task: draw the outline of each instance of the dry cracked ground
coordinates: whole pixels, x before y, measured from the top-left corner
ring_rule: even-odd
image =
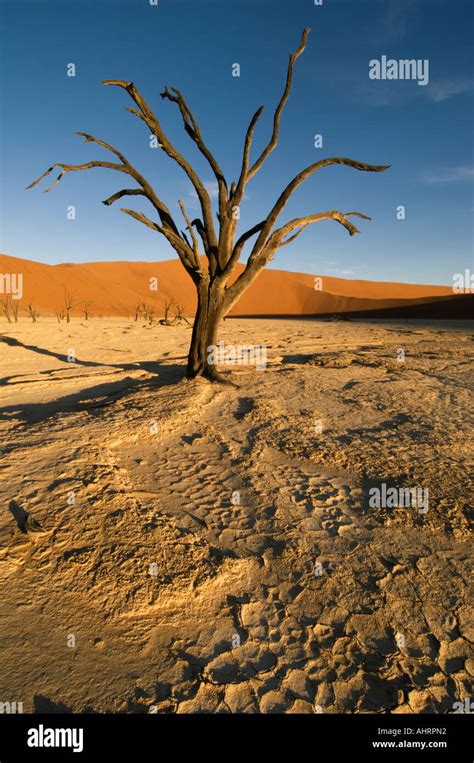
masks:
[[[245,366],[229,368],[239,388],[182,379],[189,328],[148,326],[128,320],[96,319],[57,325],[51,318],[0,326],[1,453],[0,554],[0,701],[23,701],[25,712],[44,712],[283,713],[450,713],[455,703],[472,696],[474,626],[470,601],[469,497],[472,493],[469,434],[472,426],[472,324],[422,323],[226,320],[220,336],[228,344],[266,344],[269,364],[264,372]],[[429,488],[429,511],[424,515],[414,507],[370,508],[369,490],[384,483],[388,486]]]

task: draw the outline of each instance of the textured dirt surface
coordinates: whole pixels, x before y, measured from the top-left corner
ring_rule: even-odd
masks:
[[[469,506],[472,442],[472,334],[469,325],[240,320],[226,320],[220,336],[227,344],[266,344],[268,368],[229,367],[238,388],[182,380],[189,328],[148,327],[121,319],[60,324],[47,319],[0,326],[0,587],[0,701],[23,701],[25,711],[168,712],[305,712],[453,712],[453,704],[472,696],[474,628],[470,594]],[[429,489],[429,509],[424,515],[414,507],[371,508],[370,490],[381,485]],[[66,362],[73,349],[77,362]]]

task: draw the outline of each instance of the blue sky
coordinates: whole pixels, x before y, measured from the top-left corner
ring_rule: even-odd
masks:
[[[346,156],[365,162],[392,165],[386,174],[368,174],[342,167],[326,167],[298,190],[278,222],[328,209],[357,210],[375,218],[359,225],[363,234],[353,237],[331,220],[308,227],[295,243],[280,250],[272,267],[353,278],[440,284],[451,284],[453,273],[473,267],[473,112],[472,1],[468,0],[327,0],[317,7],[312,0],[191,0],[159,0],[155,7],[146,0],[60,0],[2,0],[1,9],[3,48],[1,55],[1,252],[48,263],[108,260],[164,260],[175,256],[165,240],[119,211],[119,203],[107,208],[99,202],[126,185],[119,174],[101,168],[67,175],[49,195],[40,192],[46,185],[25,192],[24,187],[54,162],[80,163],[111,156],[92,144],[82,144],[75,131],[86,131],[115,145],[148,177],[179,221],[178,197],[196,214],[196,201],[185,175],[162,151],[150,148],[147,128],[123,108],[131,103],[123,90],[101,86],[100,79],[111,78],[133,80],[154,108],[169,136],[214,190],[210,170],[184,131],[176,105],[158,97],[165,84],[182,89],[201,126],[205,139],[231,181],[238,176],[245,128],[256,107],[266,105],[254,137],[254,159],[269,138],[274,108],[283,90],[288,53],[296,48],[305,25],[312,29],[306,50],[295,66],[293,89],[282,118],[279,145],[250,185],[241,209],[241,232],[265,216],[288,181],[302,168],[325,156]],[[424,88],[415,81],[369,80],[369,60],[382,57],[428,59],[430,81]],[[323,148],[314,148],[314,134],[323,134]],[[67,64],[76,64],[76,78],[66,76]],[[406,207],[406,220],[395,217],[399,204]],[[76,207],[76,220],[67,220],[67,206]],[[231,77],[233,63],[240,63],[241,77]],[[132,205],[149,212],[143,199]]]

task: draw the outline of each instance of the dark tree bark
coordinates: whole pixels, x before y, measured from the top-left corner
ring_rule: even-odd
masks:
[[[274,255],[278,249],[292,242],[307,226],[319,221],[331,219],[343,225],[351,235],[360,232],[348,217],[370,218],[358,212],[343,213],[333,210],[293,219],[276,229],[276,221],[295,190],[314,173],[327,166],[341,164],[360,171],[379,172],[387,169],[387,165],[372,165],[340,157],[327,158],[314,163],[297,174],[281,193],[267,217],[236,238],[237,216],[234,211],[239,208],[247,184],[260,169],[277,144],[281,115],[291,90],[294,64],[305,48],[309,30],[305,29],[298,49],[290,55],[284,91],[274,113],[272,134],[269,141],[254,163],[249,162],[254,131],[263,107],[257,110],[251,120],[245,136],[241,168],[238,180],[229,186],[217,161],[205,143],[199,126],[183,95],[176,89],[166,87],[160,97],[177,104],[186,131],[208,163],[216,179],[218,188],[218,232],[216,232],[210,194],[192,166],[169,140],[155,114],[133,83],[120,80],[104,80],[103,84],[122,87],[136,105],[127,109],[142,121],[156,138],[160,149],[181,167],[193,185],[200,204],[201,216],[191,221],[181,200],[179,204],[186,224],[185,229],[180,231],[166,205],[143,175],[136,170],[121,152],[109,144],[86,133],[78,133],[87,142],[93,142],[115,155],[118,161],[110,162],[99,160],[79,165],[55,163],[27,188],[33,187],[56,167],[60,169],[59,175],[46,192],[52,189],[66,173],[99,167],[115,170],[131,177],[138,186],[118,191],[103,202],[107,206],[126,196],[144,196],[151,204],[157,216],[155,220],[131,209],[121,208],[123,212],[164,236],[176,252],[183,266],[193,281],[197,292],[197,307],[187,365],[187,377],[202,376],[213,381],[227,381],[209,361],[209,347],[216,344],[219,324]],[[257,236],[243,271],[235,279],[235,270],[246,242]]]

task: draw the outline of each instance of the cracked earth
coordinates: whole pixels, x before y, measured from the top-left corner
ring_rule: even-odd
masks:
[[[470,524],[473,336],[467,324],[422,323],[226,320],[219,338],[230,344],[266,344],[268,368],[229,367],[239,389],[181,379],[190,331],[183,327],[143,326],[124,319],[74,321],[68,326],[44,319],[35,324],[2,325],[0,335],[1,444],[0,575],[0,701],[23,701],[25,712],[282,713],[450,713],[455,703],[472,696],[474,623],[470,587]],[[381,485],[429,488],[429,510],[423,515],[414,507],[370,508],[369,491]],[[67,363],[69,348],[75,348],[77,363]]]

